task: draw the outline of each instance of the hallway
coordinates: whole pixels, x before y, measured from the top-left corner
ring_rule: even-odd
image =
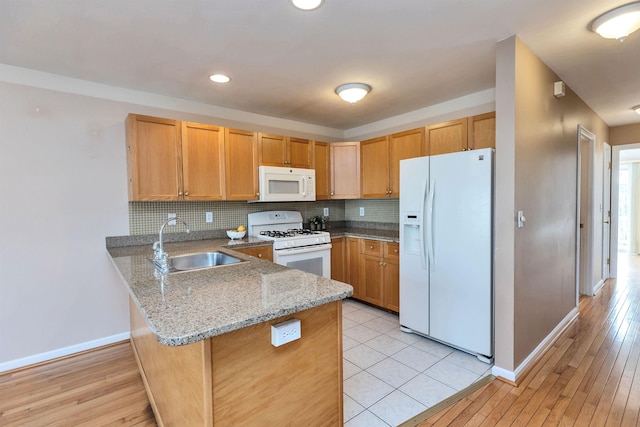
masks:
[[[517,426],[553,425],[635,426],[639,423],[640,399],[640,311],[640,255],[619,254],[618,279],[610,279],[593,298],[581,297],[580,302],[580,316],[577,322],[568,329],[516,387],[496,380],[456,403],[424,419],[418,426]]]

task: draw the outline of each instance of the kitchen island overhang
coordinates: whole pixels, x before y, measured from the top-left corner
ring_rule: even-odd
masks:
[[[172,255],[217,250],[249,262],[233,265],[169,275],[158,275],[149,261],[150,247],[110,248],[109,253],[130,294],[132,343],[144,382],[159,425],[262,425],[268,421],[278,425],[305,417],[313,424],[342,425],[342,300],[352,294],[352,286],[297,270],[290,269],[236,252],[226,246],[228,239],[167,244],[167,249]],[[302,335],[300,339],[276,348],[270,342],[270,326],[294,318],[301,319]],[[309,412],[308,401],[322,402]],[[190,396],[187,404],[182,396]]]

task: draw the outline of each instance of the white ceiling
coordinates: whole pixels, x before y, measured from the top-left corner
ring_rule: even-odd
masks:
[[[588,23],[603,12],[628,2],[621,0],[328,0],[316,11],[306,12],[295,9],[288,0],[55,0],[0,0],[0,63],[239,110],[345,130],[495,87],[495,42],[516,34],[611,126],[640,122],[640,117],[629,108],[640,103],[640,30],[622,43],[604,39],[589,31]],[[374,87],[368,98],[351,106],[335,96],[334,87],[346,82],[364,82]],[[216,72],[227,73],[233,80],[227,85],[212,84],[207,75]]]

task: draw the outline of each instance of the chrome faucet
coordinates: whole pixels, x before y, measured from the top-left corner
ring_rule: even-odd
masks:
[[[163,273],[167,273],[169,269],[168,254],[164,251],[163,246],[163,232],[165,227],[168,223],[172,221],[181,222],[185,227],[185,232],[189,234],[190,230],[188,224],[181,218],[177,216],[173,218],[168,218],[161,226],[159,232],[159,240],[153,244],[154,256],[154,263],[157,268]]]

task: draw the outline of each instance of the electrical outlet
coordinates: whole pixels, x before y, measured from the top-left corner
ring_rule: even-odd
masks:
[[[323,207],[323,215],[324,217],[328,217],[329,215],[329,208],[325,207],[324,209]]]
[[[360,207],[359,210],[359,215],[361,216],[365,216],[365,212],[364,207]]]
[[[271,341],[273,346],[278,347],[285,344],[301,338],[301,323],[299,319],[292,319],[287,321],[272,325],[271,328]]]
[[[206,224],[207,223],[212,223],[213,221],[213,213],[211,212],[206,212],[205,217]]]
[[[168,222],[168,225],[176,225],[176,223],[175,219],[177,215],[175,214],[177,213],[168,213],[167,218],[168,219],[174,218],[174,220]]]

